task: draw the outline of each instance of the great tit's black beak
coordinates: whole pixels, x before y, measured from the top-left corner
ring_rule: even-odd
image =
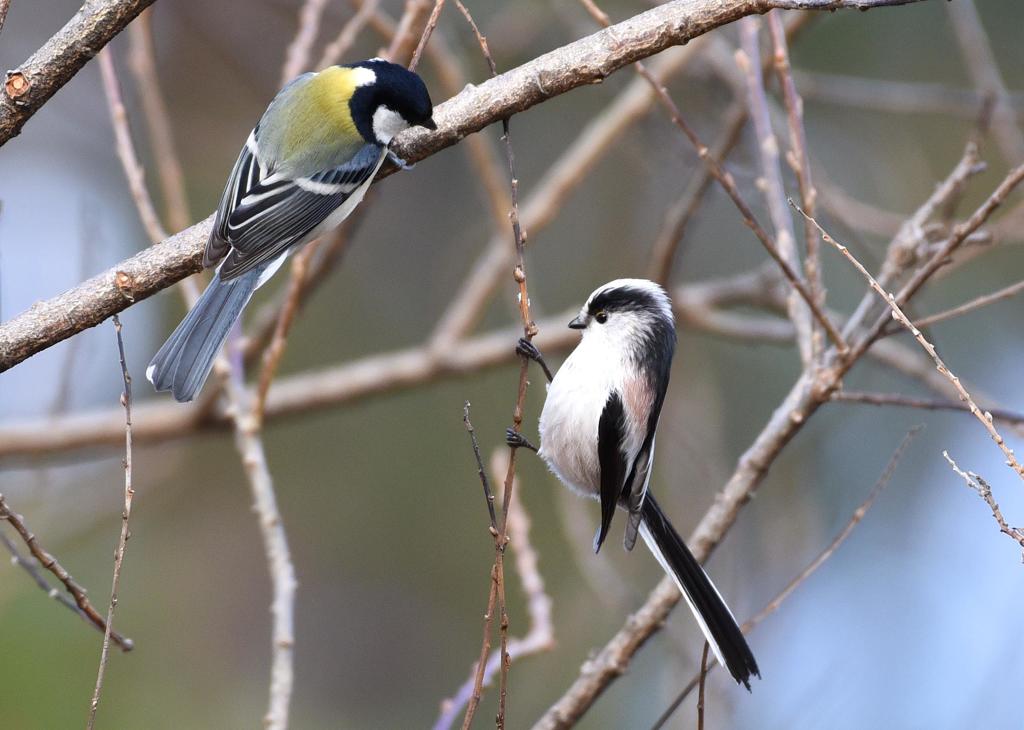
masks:
[[[572,320],[568,325],[569,328],[576,329],[584,329],[588,326],[586,320],[583,315],[579,315]]]
[[[422,127],[432,131],[436,131],[437,126],[433,119],[431,118],[419,124]]]

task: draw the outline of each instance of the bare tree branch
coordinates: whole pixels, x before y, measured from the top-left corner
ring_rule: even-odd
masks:
[[[575,88],[601,80],[626,65],[692,39],[743,16],[775,8],[808,9],[868,8],[911,3],[921,0],[709,0],[675,0],[555,50],[463,92],[437,107],[434,117],[439,131],[408,130],[396,139],[395,153],[412,164],[456,143],[469,134]],[[0,326],[0,373],[36,353],[93,325],[201,269],[202,251],[212,226],[212,216],[59,296],[41,303]],[[80,60],[79,66],[47,70],[24,96],[29,97],[28,108],[35,110],[86,61],[78,47],[73,55]],[[82,39],[84,21],[73,22],[43,50]],[[105,4],[119,9],[120,28],[153,0]],[[24,107],[0,106],[0,144],[14,133],[4,131],[13,113],[23,123]],[[108,32],[107,41],[117,30],[110,30],[110,15],[100,15]],[[48,85],[49,93],[38,97],[37,86]],[[48,59],[54,52],[39,52]]]
[[[105,672],[108,661],[114,613],[118,603],[118,591],[120,578],[127,542],[129,538],[129,523],[134,493],[132,482],[132,402],[131,379],[126,362],[121,323],[115,314],[113,320],[124,389],[121,398],[125,416],[124,501],[120,534],[115,553],[111,592],[95,686],[90,705],[87,727],[92,730],[99,704]]]
[[[417,347],[376,354],[324,369],[276,379],[268,397],[265,412],[267,420],[284,418],[511,363],[517,358],[507,343],[517,336],[510,328],[501,328],[459,341],[440,351],[429,341]],[[793,327],[788,321],[772,317],[736,314],[720,308],[733,305],[772,306],[768,293],[778,286],[777,268],[770,275],[761,270],[732,277],[683,285],[672,290],[676,318],[696,330],[741,341],[787,344],[793,341]],[[63,415],[59,418],[21,419],[0,425],[0,458],[52,455],[83,448],[118,445],[123,430],[118,409],[99,409]],[[137,443],[154,443],[199,432],[230,427],[230,418],[218,408],[150,400],[134,407],[134,437]],[[955,398],[955,394],[926,358],[915,358],[913,351],[894,340],[881,340],[868,353],[885,365],[919,381],[933,391]],[[563,325],[576,314],[573,310],[538,321],[538,343],[542,351],[556,353],[571,348],[575,335]]]
[[[160,181],[167,224],[172,230],[181,230],[187,227],[191,221],[185,188],[184,176],[170,123],[170,119],[166,102],[164,98],[156,65],[152,26],[153,9],[146,9],[129,28],[129,65],[141,103],[148,136]]]
[[[952,20],[952,25],[969,73],[976,87],[983,93],[991,96],[994,102],[991,112],[991,125],[993,134],[1006,161],[1011,164],[1017,164],[1024,160],[1024,134],[1018,125],[1010,100],[1009,92],[1001,74],[990,43],[973,0],[963,0],[955,3],[947,3],[947,10]]]
[[[294,36],[286,51],[286,57],[282,67],[279,86],[283,87],[295,77],[308,69],[311,52],[319,32],[320,22],[324,10],[327,4],[327,0],[305,0],[299,11],[298,22],[298,27]]]
[[[1,33],[9,10],[11,0],[0,0],[0,31]]]
[[[896,318],[913,336],[933,360],[940,374],[947,378],[957,391],[960,398],[968,406],[970,411],[983,426],[1002,452],[1008,465],[1015,471],[1020,478],[1024,479],[1024,467],[1017,460],[1014,454],[994,425],[992,415],[981,410],[955,374],[950,371],[933,346],[903,312],[894,295],[886,291],[878,282],[849,251],[847,247],[839,243],[824,230],[815,219],[808,217],[814,224],[823,240],[837,249],[861,274],[869,283],[871,287],[887,304]],[[1024,178],[1024,164],[1012,172],[1009,179],[1019,181]],[[804,212],[797,207],[796,209],[806,216]]]
[[[879,406],[893,406],[929,410],[943,410],[970,413],[972,408],[966,403],[949,400],[932,400],[897,394],[850,391],[842,390],[833,393],[832,400],[840,402],[858,403]],[[1019,425],[1024,424],[1024,413],[1003,409],[992,408],[984,410],[996,420],[1002,421],[1010,425]]]
[[[66,589],[73,597],[78,608],[87,619],[101,631],[106,632],[106,621],[98,612],[88,599],[86,591],[62,566],[55,557],[40,545],[37,538],[27,527],[22,516],[13,511],[0,493],[0,520],[6,520],[18,533],[36,560],[60,580]],[[135,646],[132,640],[113,631],[110,638],[125,651],[129,651]]]
[[[0,147],[19,133],[26,122],[101,49],[139,14],[156,0],[88,0],[58,33],[16,69],[7,71],[3,94],[0,94]]]
[[[786,195],[780,160],[779,143],[772,126],[764,84],[759,36],[761,26],[760,19],[748,16],[739,22],[741,50],[736,52],[736,60],[746,81],[748,106],[758,142],[763,196],[775,234],[775,242],[779,257],[795,271],[801,269],[791,215],[786,203]],[[806,365],[813,361],[813,323],[809,306],[823,307],[823,301],[812,280],[806,279],[808,302],[801,302],[795,290],[788,298],[788,313],[797,331],[801,361]]]
[[[1024,560],[1024,530],[1010,526],[1003,516],[1001,510],[992,493],[990,485],[981,477],[973,471],[966,472],[962,471],[954,460],[949,456],[948,451],[943,450],[943,456],[955,473],[962,477],[968,486],[976,492],[986,503],[989,507],[993,517],[999,527],[1001,532],[1017,542],[1022,549],[1022,560]]]
[[[136,155],[122,98],[120,85],[115,68],[112,54],[109,48],[103,48],[98,55],[102,82],[115,135],[117,153],[128,181],[134,203],[151,243],[158,243],[167,237],[146,186],[144,170]]]
[[[1015,296],[1024,290],[1024,280],[990,293],[982,295],[962,304],[935,314],[916,319],[914,323],[920,330],[938,323],[961,316],[999,301]],[[901,328],[887,330],[886,334],[892,334],[905,331]]]

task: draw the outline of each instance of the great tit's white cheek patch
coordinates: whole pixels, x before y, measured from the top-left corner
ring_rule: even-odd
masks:
[[[394,136],[409,128],[410,124],[398,113],[384,106],[378,106],[372,118],[374,136],[380,144],[386,145],[390,143]]]

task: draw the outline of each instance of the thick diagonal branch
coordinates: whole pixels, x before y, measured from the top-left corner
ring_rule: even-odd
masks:
[[[438,107],[434,115],[438,131],[411,130],[396,139],[395,153],[409,162],[419,161],[494,123],[578,87],[600,81],[626,65],[692,39],[746,15],[765,12],[773,8],[806,9],[868,8],[916,2],[920,0],[675,0],[545,54],[477,86],[471,86]],[[31,356],[87,328],[201,269],[201,254],[212,223],[211,217],[56,297],[40,303],[0,327],[0,373]],[[74,69],[68,72],[49,69],[50,95],[88,60],[71,53]],[[0,110],[0,145],[14,133],[4,132],[12,114],[22,114],[7,99]],[[133,9],[134,15],[122,10],[117,31],[149,3],[142,0],[107,5]],[[57,34],[31,61],[42,54],[45,62],[60,65],[61,59],[43,52],[52,45],[59,47]],[[94,28],[95,48],[101,47],[117,30],[102,34]],[[62,33],[84,32],[72,20]],[[39,108],[44,100],[30,103],[31,111]],[[22,96],[35,99],[33,90]]]

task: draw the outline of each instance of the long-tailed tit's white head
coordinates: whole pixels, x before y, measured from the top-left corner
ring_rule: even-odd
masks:
[[[674,351],[675,335],[674,318],[670,301],[664,289],[656,283],[642,279],[618,279],[601,286],[592,293],[576,318],[569,323],[569,327],[582,330],[585,339],[593,340],[592,344],[629,355],[633,361],[651,363],[652,358],[660,360],[667,358],[670,363]]]

